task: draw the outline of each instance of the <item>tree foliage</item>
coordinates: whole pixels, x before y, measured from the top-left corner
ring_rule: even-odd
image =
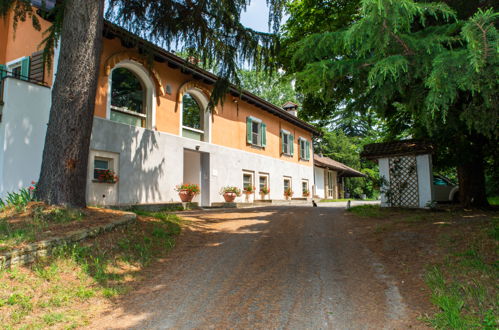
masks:
[[[240,22],[241,14],[249,4],[251,0],[230,0],[192,1],[172,0],[160,1],[128,0],[110,0],[106,2],[107,8],[105,15],[107,19],[148,40],[164,47],[179,47],[196,55],[202,62],[211,67],[216,64],[216,74],[221,78],[217,81],[211,97],[210,108],[219,102],[222,102],[230,82],[240,84],[240,79],[238,73],[242,66],[250,66],[256,69],[271,72],[275,69],[275,60],[280,48],[277,33],[284,8],[285,0],[268,0],[269,12],[269,26],[274,33],[263,33],[246,27]],[[45,33],[44,47],[47,61],[50,62],[55,47],[60,38],[65,6],[68,0],[58,0],[54,8],[43,14],[54,23]],[[13,10],[14,14],[14,23],[31,19],[35,28],[40,29],[38,20],[32,8],[30,0],[3,0],[0,5],[0,18]]]
[[[429,136],[441,145],[441,149],[448,149],[454,165],[460,165],[473,159],[478,168],[483,165],[483,156],[489,151],[486,147],[496,145],[499,135],[498,81],[499,65],[498,48],[498,34],[494,24],[499,16],[493,9],[478,9],[472,17],[461,20],[454,10],[442,2],[435,3],[407,0],[364,0],[357,18],[343,28],[312,34],[296,42],[290,62],[290,71],[296,72],[298,89],[310,98],[329,105],[332,113],[337,113],[338,108],[350,113],[364,114],[374,110],[378,116],[385,120],[391,137],[409,131],[412,136]]]

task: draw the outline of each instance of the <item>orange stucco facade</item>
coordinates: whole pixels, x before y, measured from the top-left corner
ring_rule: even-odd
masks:
[[[241,100],[237,100],[228,93],[223,104],[219,105],[211,118],[211,143],[227,147],[298,163],[308,166],[313,166],[313,160],[300,160],[298,140],[300,136],[312,142],[312,133],[262,109]],[[163,87],[169,85],[171,93],[161,93],[156,85],[158,91],[155,101],[155,130],[176,135],[181,135],[181,108],[177,103],[179,91],[183,85],[193,80],[192,76],[170,67],[165,63],[154,62],[145,66],[149,72]],[[31,22],[20,22],[14,34],[11,17],[7,17],[4,21],[0,21],[0,65],[24,56],[29,56],[34,52],[38,51],[42,40],[42,32],[36,30],[32,27]],[[135,54],[132,56],[139,59],[140,54],[136,50],[123,47],[119,38],[109,39],[103,37],[103,45],[96,98],[95,109],[95,116],[106,118],[108,112],[109,70],[109,59],[119,53]],[[267,142],[264,148],[255,147],[246,142],[246,121],[248,116],[256,117],[266,124],[267,130]],[[280,129],[284,129],[294,134],[294,156],[282,155]],[[45,83],[51,84],[51,74],[45,71]],[[50,23],[40,18],[43,32]],[[209,92],[211,86],[195,82],[205,90]]]
[[[30,56],[35,52],[39,51],[44,48],[41,46],[43,39],[42,33],[50,27],[50,23],[37,15],[41,28],[40,32],[33,27],[31,19],[27,18],[26,21],[18,21],[15,29],[13,16],[10,12],[5,18],[0,18],[0,64],[6,64],[10,62],[26,56]],[[51,68],[45,70],[44,75],[44,81],[51,86],[52,79]]]

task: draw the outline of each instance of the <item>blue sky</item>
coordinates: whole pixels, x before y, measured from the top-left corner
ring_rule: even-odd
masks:
[[[246,12],[242,13],[241,22],[246,26],[258,31],[268,32],[268,15],[269,11],[267,7],[266,0],[252,0],[250,5],[248,7]]]
[[[268,19],[269,11],[265,0],[252,0],[250,5],[248,7],[246,12],[242,13],[241,18],[242,23],[246,26],[258,31],[265,32],[269,32],[268,27]],[[285,16],[281,24],[285,22],[286,18]]]

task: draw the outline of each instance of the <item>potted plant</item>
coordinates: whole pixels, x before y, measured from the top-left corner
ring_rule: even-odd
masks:
[[[103,183],[117,183],[119,179],[119,178],[114,171],[108,169],[106,170],[98,170],[97,175],[98,173],[97,180],[98,182]]]
[[[199,185],[195,184],[182,184],[176,186],[175,191],[177,191],[178,192],[182,202],[191,202],[194,197],[200,193],[200,189]]]
[[[243,193],[245,194],[246,198],[245,197],[246,202],[249,202],[249,196],[255,192],[255,187],[251,185],[250,185],[243,188]]]
[[[292,194],[294,194],[291,188],[288,188],[284,190],[284,195],[287,201],[288,200],[294,195]]]
[[[236,197],[237,197],[241,196],[241,191],[238,187],[232,186],[225,186],[220,190],[220,194],[224,196],[225,202],[226,202],[230,203],[234,201]]]
[[[261,199],[264,200],[266,195],[268,195],[270,193],[270,189],[267,187],[265,186],[260,189],[260,191]]]
[[[310,193],[308,189],[304,189],[303,192],[303,197],[309,197],[310,195]]]

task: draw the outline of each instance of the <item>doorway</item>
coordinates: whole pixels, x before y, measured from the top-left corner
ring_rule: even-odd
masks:
[[[193,198],[193,202],[197,202],[201,206],[210,206],[210,197],[209,190],[210,192],[209,172],[209,155],[210,154],[192,150],[184,149],[183,176],[183,183],[196,184],[200,186],[200,194]]]
[[[327,194],[326,198],[330,198],[333,199],[335,198],[334,189],[335,179],[334,172],[332,171],[327,170],[327,177],[326,175],[327,181]]]

